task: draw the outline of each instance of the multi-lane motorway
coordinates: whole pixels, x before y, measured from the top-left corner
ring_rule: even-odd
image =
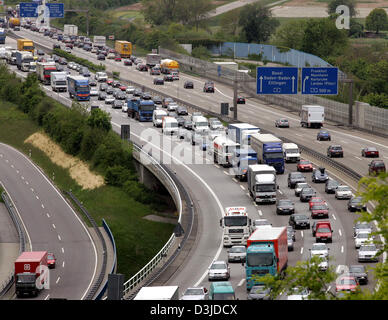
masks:
[[[197,240],[192,252],[180,269],[170,280],[169,284],[179,284],[182,289],[195,285],[209,286],[207,279],[207,268],[214,259],[226,260],[226,250],[221,247],[222,231],[219,225],[219,220],[225,207],[238,205],[247,207],[251,219],[267,218],[274,226],[287,225],[288,216],[276,216],[273,205],[255,206],[247,193],[246,183],[239,183],[223,168],[206,161],[202,164],[185,164],[173,160],[169,167],[175,172],[192,196],[197,210],[199,224]],[[316,130],[300,128],[297,116],[274,106],[267,106],[249,98],[247,104],[239,107],[239,120],[255,124],[280,136],[284,136],[298,143],[314,147],[318,151],[324,154],[330,142],[319,142],[315,140]],[[356,252],[354,246],[352,226],[356,215],[346,211],[346,201],[335,200],[333,196],[326,195],[323,186],[313,184],[316,191],[328,202],[330,209],[330,219],[333,225],[334,233],[333,244],[329,245],[332,258],[331,264],[335,266],[357,264]],[[179,82],[167,83],[162,87],[154,87],[164,93],[217,112],[221,102],[231,102],[232,88],[216,83],[216,93],[202,93],[203,79],[181,74]],[[388,158],[387,146],[382,138],[352,130],[326,125],[332,135],[332,143],[340,144],[344,147],[345,157],[338,160],[362,174],[366,174],[368,160],[360,158],[361,147],[366,145],[377,146],[383,158]],[[113,127],[119,133],[121,124],[131,123],[131,134],[134,141],[139,142],[139,135],[144,133],[144,129],[153,127],[151,123],[139,123],[129,118],[119,110],[114,110],[103,102],[94,102],[111,114]],[[297,231],[294,251],[289,253],[289,262],[292,266],[296,261],[308,258],[313,241],[310,230]],[[133,67],[124,67],[121,62],[105,61],[108,71],[119,71],[122,78],[130,79],[138,83],[152,87],[152,76],[138,71]],[[296,170],[295,164],[286,165],[286,174],[278,176],[280,187],[278,196],[294,200],[297,212],[308,213],[307,204],[301,204],[288,187],[286,181],[288,172]],[[231,264],[231,281],[240,299],[246,299],[244,268],[239,264]],[[18,34],[50,48],[55,41],[32,32],[23,30]],[[291,125],[291,129],[275,129],[274,120],[280,117],[287,117]],[[187,151],[193,149],[188,142],[172,138],[171,144],[173,148],[177,146]],[[96,63],[95,55],[76,48],[73,53]],[[188,79],[194,80],[195,90],[183,90],[183,82]],[[69,106],[71,102],[66,94],[56,94],[52,95]],[[196,146],[193,151],[202,159],[202,152]],[[15,47],[15,40],[7,38],[7,42]],[[311,180],[310,174],[305,174],[309,183]],[[46,93],[50,91],[49,87],[45,87]],[[161,147],[166,155],[166,148]]]

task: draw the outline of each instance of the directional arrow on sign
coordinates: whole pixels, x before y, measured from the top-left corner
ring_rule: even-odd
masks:
[[[305,84],[306,80],[310,79],[309,78],[309,76],[306,76],[303,81],[303,83],[302,90],[305,91]]]

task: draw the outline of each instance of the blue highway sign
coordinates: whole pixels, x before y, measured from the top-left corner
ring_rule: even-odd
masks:
[[[297,94],[298,90],[298,67],[257,67],[257,94]]]
[[[64,18],[64,4],[62,3],[47,3],[46,6],[48,7],[50,14],[50,18]]]
[[[19,9],[20,13],[20,17],[38,17],[37,6],[38,8],[38,3],[33,3],[29,2],[31,3],[20,3],[20,7]]]
[[[302,75],[301,82],[302,88],[301,94],[322,95],[338,95],[338,68],[330,67],[313,67],[311,68],[302,68]]]

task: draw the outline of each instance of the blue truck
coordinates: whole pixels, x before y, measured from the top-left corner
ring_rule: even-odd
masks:
[[[237,143],[241,146],[246,145],[250,145],[250,136],[255,133],[260,133],[260,128],[257,127],[253,125],[246,123],[236,123],[234,124],[229,124],[228,127],[228,138]]]
[[[90,99],[90,92],[89,79],[81,76],[73,76],[69,75],[67,78],[68,84],[68,90],[70,98],[72,99],[74,98],[79,101],[89,101]]]
[[[5,44],[6,34],[6,32],[4,28],[0,28],[0,44]]]
[[[132,99],[127,100],[127,113],[128,117],[131,117],[136,119],[141,122],[151,122],[153,117],[153,112],[156,108],[154,103],[153,100],[145,100],[136,98],[132,98]]]
[[[246,181],[247,179],[248,166],[257,163],[257,153],[251,148],[247,146],[243,146],[242,148],[234,149],[231,161],[232,167],[235,177],[241,181]]]
[[[251,144],[250,145],[253,150],[257,152],[257,158],[259,164],[267,164],[274,167],[276,169],[276,173],[283,174],[285,169],[284,160],[282,141],[278,138],[271,134],[253,134],[250,139]]]

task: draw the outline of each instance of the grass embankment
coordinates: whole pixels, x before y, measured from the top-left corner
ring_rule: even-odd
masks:
[[[15,105],[0,100],[0,141],[7,144],[11,145],[27,155],[31,152],[31,160],[42,168],[47,175],[52,179],[54,173],[56,186],[62,190],[71,190],[92,215],[100,225],[102,217],[107,221],[114,235],[117,247],[118,259],[118,272],[125,274],[126,278],[134,274],[141,268],[161,249],[172,233],[174,226],[170,224],[150,221],[142,218],[154,212],[150,206],[137,202],[133,199],[120,188],[106,185],[92,190],[83,190],[70,176],[69,171],[53,163],[46,154],[32,145],[24,143],[27,138],[37,132],[42,132],[41,128],[34,123],[27,115],[19,110]]]

